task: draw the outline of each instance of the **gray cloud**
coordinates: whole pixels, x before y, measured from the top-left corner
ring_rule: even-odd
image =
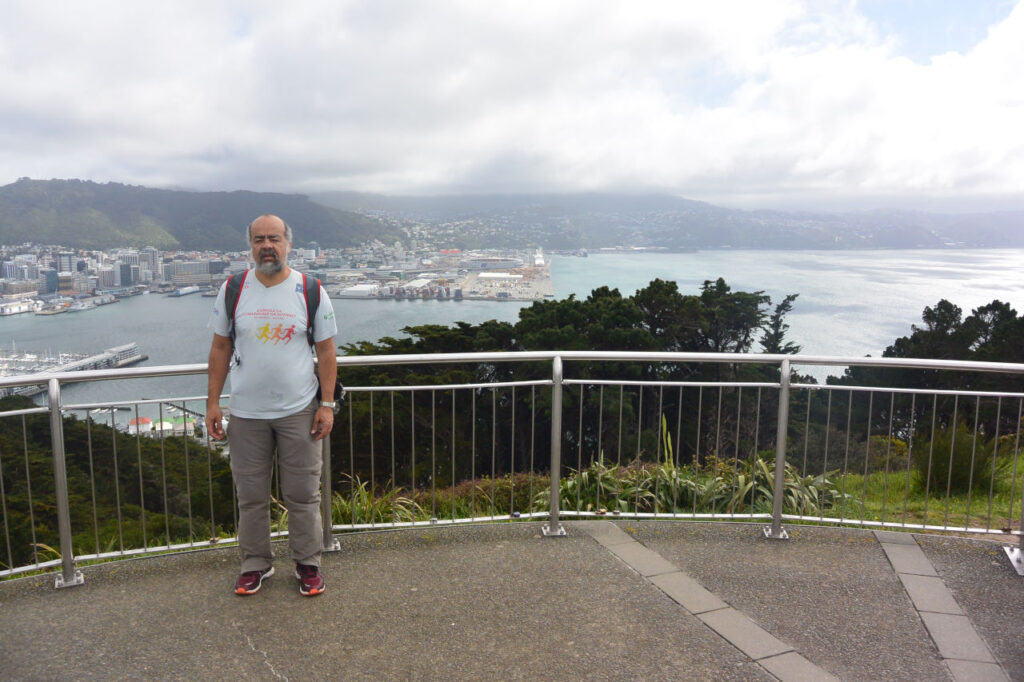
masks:
[[[334,189],[413,193],[655,189],[736,205],[879,200],[894,197],[982,200],[1024,196],[1024,74],[1024,6],[1019,5],[969,50],[913,61],[899,53],[899,37],[886,33],[850,4],[768,0],[727,3],[593,1],[385,2],[316,0],[300,3],[117,2],[69,3],[19,0],[5,3],[5,22],[0,28],[0,179],[68,177],[204,189],[307,191]]]

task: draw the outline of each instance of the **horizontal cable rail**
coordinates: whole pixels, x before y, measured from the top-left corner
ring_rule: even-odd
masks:
[[[326,447],[323,486],[324,541],[329,550],[337,531],[542,519],[546,535],[564,534],[560,517],[768,521],[767,537],[786,538],[782,521],[924,531],[1018,535],[1024,550],[1024,465],[1020,457],[1024,391],[1018,390],[1023,364],[787,355],[593,351],[538,351],[338,357],[347,396]],[[0,390],[45,385],[44,406],[21,405],[0,412],[1,577],[61,567],[57,585],[80,583],[78,563],[215,547],[235,543],[237,518],[228,443],[211,441],[204,431],[205,395],[62,403],[61,387],[81,382],[205,375],[206,364],[64,372],[0,378]],[[927,373],[929,377],[1006,376],[1006,387],[916,387],[806,383],[792,369],[807,366],[876,368]],[[276,472],[272,488],[272,536],[288,535]]]

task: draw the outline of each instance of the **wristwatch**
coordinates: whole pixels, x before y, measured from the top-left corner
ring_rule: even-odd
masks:
[[[332,401],[322,401],[321,399],[320,403],[320,407],[325,407],[333,409],[336,407],[336,402]]]

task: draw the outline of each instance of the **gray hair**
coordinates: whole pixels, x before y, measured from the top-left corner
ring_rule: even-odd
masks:
[[[251,244],[252,240],[251,231],[253,224],[259,219],[267,217],[274,217],[280,219],[284,225],[285,229],[285,236],[286,242],[290,244],[293,243],[292,230],[289,224],[278,216],[271,214],[262,214],[252,221],[247,227],[247,245]]]

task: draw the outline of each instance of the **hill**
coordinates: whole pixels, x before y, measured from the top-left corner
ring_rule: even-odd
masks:
[[[282,216],[294,229],[297,246],[316,240],[323,247],[345,247],[387,234],[387,227],[375,219],[316,203],[303,195],[241,191],[227,192],[196,192],[157,189],[113,183],[97,183],[79,180],[32,180],[25,178],[0,188],[0,242],[9,244],[27,242],[59,244],[79,248],[109,248],[126,245],[197,249],[240,250],[246,248],[245,228],[252,219],[263,213],[274,213]]]
[[[961,214],[946,214],[899,210],[885,210],[841,213],[731,209],[669,195],[579,194],[415,197],[336,192],[313,195],[313,199],[336,208],[432,223],[435,230],[457,246],[475,242],[522,246],[537,244],[550,248],[633,246],[668,248],[700,248],[809,249],[1024,247],[1024,211]]]

